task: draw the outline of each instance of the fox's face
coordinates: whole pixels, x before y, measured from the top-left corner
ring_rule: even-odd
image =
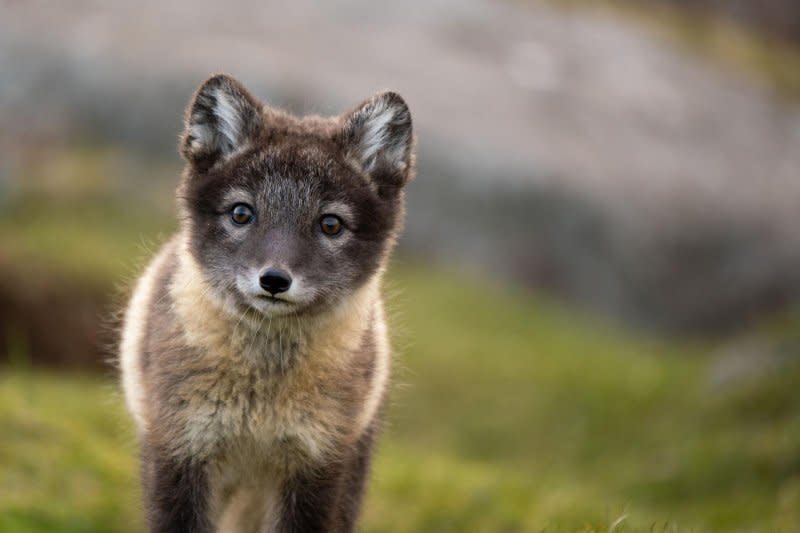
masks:
[[[226,76],[214,76],[202,85],[187,109],[187,124],[180,148],[188,164],[179,193],[190,249],[210,289],[230,312],[240,314],[249,310],[272,316],[318,312],[336,304],[365,284],[384,264],[403,218],[403,187],[412,174],[412,135],[410,115],[404,101],[395,93],[380,93],[349,113],[334,119],[297,119],[259,104],[238,82]]]

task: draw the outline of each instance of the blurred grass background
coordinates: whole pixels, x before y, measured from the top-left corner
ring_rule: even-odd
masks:
[[[794,25],[753,23],[709,0],[701,10],[676,2],[639,4],[621,1],[553,0],[556,12],[528,0],[467,10],[459,28],[449,8],[430,49],[449,49],[443,35],[458,43],[449,62],[421,61],[412,46],[402,76],[369,78],[369,83],[397,86],[420,110],[420,174],[409,195],[409,234],[390,270],[386,288],[395,355],[394,390],[364,509],[363,531],[794,531],[800,529],[800,328],[796,226],[799,69]],[[60,46],[73,40],[23,30],[39,15],[0,6],[0,29],[16,16],[21,28],[0,32],[0,67],[0,104],[0,320],[0,532],[142,531],[135,439],[111,363],[116,315],[147,258],[176,227],[173,197],[181,166],[172,152],[182,103],[200,79],[151,54],[153,71],[121,61],[132,73],[103,70],[118,57],[83,33],[105,26],[102,16],[74,26],[79,60],[49,55],[27,41],[5,41],[14,31]],[[692,67],[663,74],[670,89],[710,109],[710,118],[694,107],[661,110],[658,98],[648,107],[634,96],[665,89],[633,67],[640,80],[617,79],[620,91],[589,96],[571,95],[573,63],[557,54],[616,43],[649,42],[652,28],[678,45],[679,53],[653,45],[654,77],[675,62]],[[505,61],[494,56],[504,33],[532,38],[511,46],[509,94],[469,78]],[[319,111],[311,80],[267,87],[292,109]],[[429,86],[411,83],[427,77],[414,64],[464,72],[451,93],[436,76]],[[518,161],[492,143],[513,145],[509,138],[521,139],[519,154],[540,150],[523,170],[512,168]],[[591,55],[589,79],[632,58],[611,54],[611,63]],[[667,158],[650,160],[627,145],[629,131],[659,154]],[[540,18],[531,34],[501,26],[509,18]],[[33,91],[21,84],[41,55],[44,75]],[[336,95],[367,91],[358,63],[349,86]],[[208,60],[198,70],[263,68]],[[573,163],[588,176],[545,167],[554,160]],[[555,72],[552,79],[518,76],[521,67]],[[718,74],[719,65],[735,65],[750,81]],[[451,122],[480,143],[481,151],[445,127]],[[159,78],[158,68],[178,73],[180,90]],[[599,151],[614,160],[608,175],[590,173],[602,165]],[[493,103],[475,115],[459,98]],[[553,139],[521,129],[545,116],[539,133],[553,131]],[[322,72],[325,93],[337,89],[335,72]],[[278,77],[292,68],[265,61],[264,70]],[[532,106],[502,115],[504,99]],[[347,23],[358,8],[328,8]],[[425,28],[424,17],[411,13],[405,27]],[[67,111],[44,109],[64,93]],[[243,31],[227,44],[239,58]],[[624,181],[646,169],[660,178]],[[135,84],[155,79],[138,101]],[[565,148],[548,160],[548,141]],[[737,135],[731,143],[713,144],[731,130]],[[597,190],[613,200],[600,209]],[[565,87],[552,89],[556,74],[564,76]],[[459,118],[481,122],[471,132]],[[133,112],[118,106],[131,97]],[[599,129],[580,123],[585,114]],[[394,56],[374,52],[389,64]],[[547,41],[564,33],[564,43]]]
[[[663,341],[600,325],[541,298],[525,299],[500,286],[490,297],[471,289],[474,279],[402,262],[394,265],[388,284],[399,294],[392,298],[398,367],[388,426],[378,452],[363,521],[364,531],[610,531],[615,531],[793,530],[800,520],[800,464],[796,450],[800,435],[800,366],[797,361],[728,383],[714,383],[714,343]],[[0,529],[4,531],[138,531],[142,528],[133,433],[113,379],[54,373],[17,365],[0,376]],[[770,328],[770,338],[796,331],[798,320],[787,320]]]

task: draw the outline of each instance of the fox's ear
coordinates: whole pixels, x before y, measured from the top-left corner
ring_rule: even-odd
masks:
[[[338,139],[347,157],[356,162],[360,167],[374,182],[382,194],[395,192],[399,190],[411,176],[413,163],[413,137],[411,115],[406,103],[399,94],[388,91],[379,93],[363,103],[353,111],[343,116],[341,129],[338,134]]]
[[[206,170],[247,144],[249,140],[254,138],[263,126],[261,114],[261,104],[235,79],[226,75],[215,75],[204,82],[198,89],[186,110],[185,127],[180,143],[180,151],[185,160],[200,170]]]

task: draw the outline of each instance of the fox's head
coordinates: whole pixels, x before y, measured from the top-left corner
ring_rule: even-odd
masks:
[[[218,74],[202,84],[187,108],[185,129],[179,148],[187,163],[178,194],[190,251],[210,289],[228,308],[237,312],[254,311],[270,316],[317,312],[336,304],[370,280],[384,265],[403,220],[403,188],[413,175],[413,139],[410,113],[403,99],[394,92],[381,92],[351,111],[335,118],[296,118],[260,103],[234,78]]]

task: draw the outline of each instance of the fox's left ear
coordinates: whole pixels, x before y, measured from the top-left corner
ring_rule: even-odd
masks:
[[[347,157],[355,161],[359,166],[373,181],[382,195],[393,194],[399,191],[412,176],[413,170],[413,135],[410,111],[401,96],[394,92],[386,91],[377,94],[354,110],[342,117],[342,125],[337,137]]]
[[[261,111],[262,105],[235,78],[221,74],[210,77],[198,89],[186,110],[185,128],[180,144],[180,152],[185,159],[198,170],[204,171],[246,145],[247,142],[255,137],[263,126]]]

